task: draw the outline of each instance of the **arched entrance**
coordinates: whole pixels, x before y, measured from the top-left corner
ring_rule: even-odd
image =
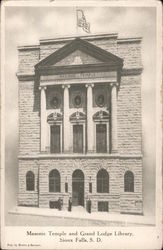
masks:
[[[84,175],[82,171],[78,169],[74,171],[72,177],[72,205],[75,206],[84,206]]]

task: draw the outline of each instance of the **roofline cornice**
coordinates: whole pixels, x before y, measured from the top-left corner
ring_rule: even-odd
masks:
[[[142,37],[134,37],[132,38],[119,38],[117,39],[117,43],[128,43],[135,42],[133,43],[137,42],[141,42],[142,41]]]
[[[39,40],[39,44],[33,45],[21,45],[16,48],[19,50],[35,50],[40,49],[40,45],[54,43],[64,43],[73,41],[75,38],[79,38],[83,40],[89,41],[94,40],[106,39],[115,38],[117,39],[117,43],[135,42],[140,42],[142,41],[142,37],[134,37],[122,38],[118,38],[118,33],[109,33],[111,34],[103,33],[105,34],[101,34],[83,35],[81,36],[77,35],[64,37],[50,38],[42,38]]]
[[[113,33],[109,34],[105,33],[104,34],[100,34],[84,35],[77,35],[64,37],[52,38],[42,38],[39,40],[40,44],[54,43],[61,42],[69,42],[75,39],[75,38],[79,38],[85,40],[89,40],[87,41],[95,39],[97,40],[100,39],[116,38],[118,37],[118,33]]]
[[[22,50],[20,51],[25,50],[39,50],[40,49],[40,45],[26,45],[22,46],[18,46],[17,48],[19,51]]]

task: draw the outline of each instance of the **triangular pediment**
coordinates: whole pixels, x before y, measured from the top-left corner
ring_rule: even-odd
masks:
[[[69,55],[62,59],[58,62],[53,65],[59,66],[72,65],[92,64],[101,63],[101,60],[99,60],[96,58],[84,52],[77,49],[77,50],[69,54]]]
[[[108,64],[114,66],[118,66],[118,67],[123,65],[123,60],[109,52],[102,49],[86,41],[79,38],[76,38],[71,42],[67,44],[50,55],[41,61],[37,64],[35,66],[36,69],[47,67],[60,66],[58,67],[72,66],[83,65]]]

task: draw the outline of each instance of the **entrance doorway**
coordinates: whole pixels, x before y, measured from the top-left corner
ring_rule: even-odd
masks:
[[[72,179],[72,205],[75,206],[84,206],[84,175],[82,171],[80,170],[76,170],[73,172]]]

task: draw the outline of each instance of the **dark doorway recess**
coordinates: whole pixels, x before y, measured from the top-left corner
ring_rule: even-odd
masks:
[[[80,170],[76,170],[73,172],[72,179],[72,205],[75,206],[84,206],[84,175],[82,171]]]

